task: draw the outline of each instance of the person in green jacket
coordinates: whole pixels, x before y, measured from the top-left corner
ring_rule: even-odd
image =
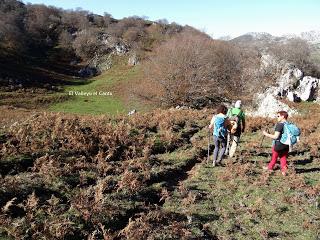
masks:
[[[229,152],[229,156],[231,159],[234,155],[237,147],[239,143],[241,134],[245,131],[245,114],[243,110],[241,108],[241,100],[237,100],[234,107],[228,110],[227,116],[228,116],[230,120],[236,122],[236,128],[234,132],[230,131],[228,135],[227,150],[227,155]]]

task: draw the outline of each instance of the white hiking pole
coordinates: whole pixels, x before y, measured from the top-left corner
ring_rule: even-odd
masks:
[[[210,153],[210,129],[208,129],[208,144],[207,159],[207,165],[209,163]]]

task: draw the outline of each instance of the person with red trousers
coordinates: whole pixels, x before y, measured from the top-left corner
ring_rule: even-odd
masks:
[[[281,137],[284,131],[284,125],[287,120],[289,114],[285,111],[279,111],[277,114],[277,123],[275,127],[275,131],[273,135],[264,130],[263,133],[265,136],[273,139],[272,150],[272,157],[270,162],[267,167],[264,167],[264,169],[271,170],[273,170],[278,158],[280,158],[281,171],[283,176],[287,175],[286,174],[287,168],[287,158],[289,151],[289,145],[286,145],[280,142]]]

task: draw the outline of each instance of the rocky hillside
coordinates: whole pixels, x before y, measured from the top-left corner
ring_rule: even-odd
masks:
[[[275,37],[268,33],[249,33],[230,40],[234,44],[242,46],[246,48],[255,48],[260,55],[260,65],[258,71],[262,77],[260,85],[264,85],[261,90],[257,92],[253,98],[253,106],[252,114],[259,116],[273,116],[274,113],[283,109],[287,110],[291,114],[298,114],[297,110],[289,106],[291,102],[319,102],[320,95],[319,90],[320,79],[319,70],[320,63],[319,58],[320,54],[318,42],[320,40],[318,31],[311,31],[302,33],[298,35],[286,35],[279,37]]]
[[[3,0],[0,5],[0,87],[8,86],[11,90],[33,86],[42,87],[46,84],[57,85],[62,83],[55,81],[59,74],[80,77],[88,77],[96,75],[112,66],[112,55],[130,55],[129,64],[134,65],[149,51],[164,40],[188,28],[162,20],[155,22],[149,21],[137,16],[115,19],[109,14],[102,16],[82,10],[73,11],[60,9],[50,6],[35,4],[26,4],[16,0]]]
[[[285,101],[294,102],[313,102],[320,103],[320,79],[308,76],[294,65],[280,60],[271,55],[263,55],[261,58],[261,68],[265,71],[272,69],[272,71],[278,72],[274,84],[268,87],[262,92],[255,94],[255,103],[257,106],[256,110],[251,114],[255,115],[272,117],[277,111],[284,110],[288,111],[290,115],[298,114],[298,111],[288,105]]]

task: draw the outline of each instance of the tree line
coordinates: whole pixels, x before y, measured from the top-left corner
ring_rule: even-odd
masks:
[[[264,51],[252,45],[243,46],[232,41],[215,40],[203,33],[185,28],[182,32],[155,48],[143,66],[145,77],[141,86],[137,91],[140,96],[153,101],[157,104],[169,106],[185,105],[198,108],[223,101],[235,100],[237,98],[252,100],[256,92],[262,91],[267,87],[275,83],[281,72],[276,68],[267,69],[261,67],[261,58],[262,54],[270,54],[279,62],[288,62],[301,69],[306,75],[319,76],[319,68],[316,62],[312,61],[310,45],[305,41],[301,39],[291,39],[285,42],[279,43],[274,43],[270,46],[265,46]]]
[[[47,6],[40,4],[25,4],[20,1],[14,0],[0,0],[0,48],[9,51],[45,55],[51,48],[58,47],[76,54],[80,59],[85,61],[91,59],[101,47],[101,44],[109,44],[103,40],[103,35],[107,35],[111,41],[121,41],[128,46],[138,51],[148,49],[152,47],[154,43],[161,41],[168,36],[170,36],[182,30],[182,26],[175,23],[169,24],[167,20],[163,19],[156,22],[149,21],[142,17],[135,16],[124,18],[120,20],[114,19],[110,14],[106,13],[103,16],[97,15],[81,9],[71,10],[65,10],[51,6]]]

